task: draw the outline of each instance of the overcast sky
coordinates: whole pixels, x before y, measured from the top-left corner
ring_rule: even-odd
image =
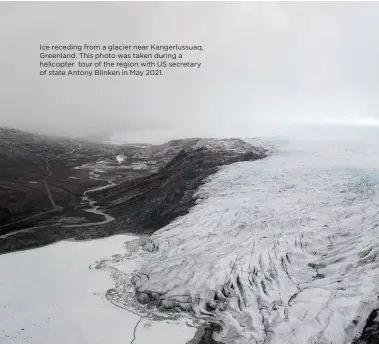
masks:
[[[213,2],[173,3],[101,2],[63,3],[43,2],[37,3],[0,3],[0,124],[56,134],[78,135],[102,131],[129,132],[131,141],[151,141],[184,136],[248,136],[282,121],[346,121],[376,124],[375,118],[379,120],[379,3],[329,3],[325,2],[281,3],[237,3]],[[39,44],[67,44],[201,44],[205,48],[202,53],[187,54],[183,60],[194,60],[203,62],[201,69],[171,70],[161,77],[43,77],[39,75]]]

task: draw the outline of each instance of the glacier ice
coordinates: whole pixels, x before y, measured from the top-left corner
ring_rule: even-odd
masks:
[[[236,163],[222,168],[207,180],[197,193],[197,203],[189,213],[156,232],[145,243],[132,279],[121,282],[135,287],[137,296],[142,294],[145,301],[155,301],[154,305],[162,308],[191,313],[202,319],[222,324],[222,332],[215,334],[215,339],[227,344],[276,343],[325,343],[342,344],[351,342],[362,330],[368,315],[379,306],[379,173],[378,145],[371,142],[323,142],[289,141],[276,148],[269,157],[257,161]]]

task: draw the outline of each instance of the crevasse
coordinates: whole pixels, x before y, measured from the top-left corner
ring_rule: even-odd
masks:
[[[214,339],[227,344],[276,343],[325,343],[342,344],[349,343],[362,330],[369,313],[379,306],[379,173],[378,145],[374,143],[297,141],[283,144],[267,158],[258,161],[238,163],[224,167],[207,181],[197,193],[198,201],[189,213],[154,233],[146,245],[133,279],[138,294],[168,309],[193,312],[197,317],[219,323],[224,328]]]

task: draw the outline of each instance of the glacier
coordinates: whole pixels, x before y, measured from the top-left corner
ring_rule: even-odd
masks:
[[[137,268],[132,272],[122,272],[122,259],[103,261],[101,266],[112,270],[116,287],[108,298],[115,303],[127,305],[150,315],[153,309],[176,312],[221,325],[222,331],[214,334],[214,339],[226,344],[268,343],[283,344],[324,343],[341,344],[350,343],[361,333],[370,313],[379,306],[379,205],[378,142],[351,141],[281,140],[266,159],[249,162],[242,162],[222,167],[198,191],[196,204],[187,215],[180,217],[145,240],[133,244]],[[124,258],[130,258],[130,246]]]

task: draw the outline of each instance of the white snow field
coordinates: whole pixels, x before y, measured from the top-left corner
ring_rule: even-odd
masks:
[[[148,344],[152,343],[165,344],[176,344],[185,343],[194,337],[196,329],[182,319],[154,321],[148,318],[142,319],[136,314],[114,306],[105,297],[107,289],[112,288],[114,284],[111,275],[107,272],[92,269],[93,262],[102,257],[108,257],[118,252],[125,253],[124,242],[137,239],[131,236],[120,235],[103,239],[81,242],[64,241],[48,246],[36,249],[8,254],[0,255],[0,344],[30,343],[35,344]],[[133,271],[135,264],[132,259],[122,265],[125,271]]]
[[[214,337],[225,344],[284,343],[298,344],[313,343],[347,344],[362,330],[368,316],[379,304],[379,146],[377,142],[299,141],[283,143],[266,159],[250,162],[242,162],[224,167],[207,181],[198,192],[199,200],[189,213],[154,233],[144,247],[135,272],[129,275],[129,280],[122,280],[116,272],[117,290],[114,299],[131,301],[130,282],[136,286],[138,293],[145,301],[158,296],[166,308],[194,311],[199,319],[209,320],[223,325],[223,331]],[[113,263],[109,259],[107,267]],[[123,268],[115,265],[115,270]]]

